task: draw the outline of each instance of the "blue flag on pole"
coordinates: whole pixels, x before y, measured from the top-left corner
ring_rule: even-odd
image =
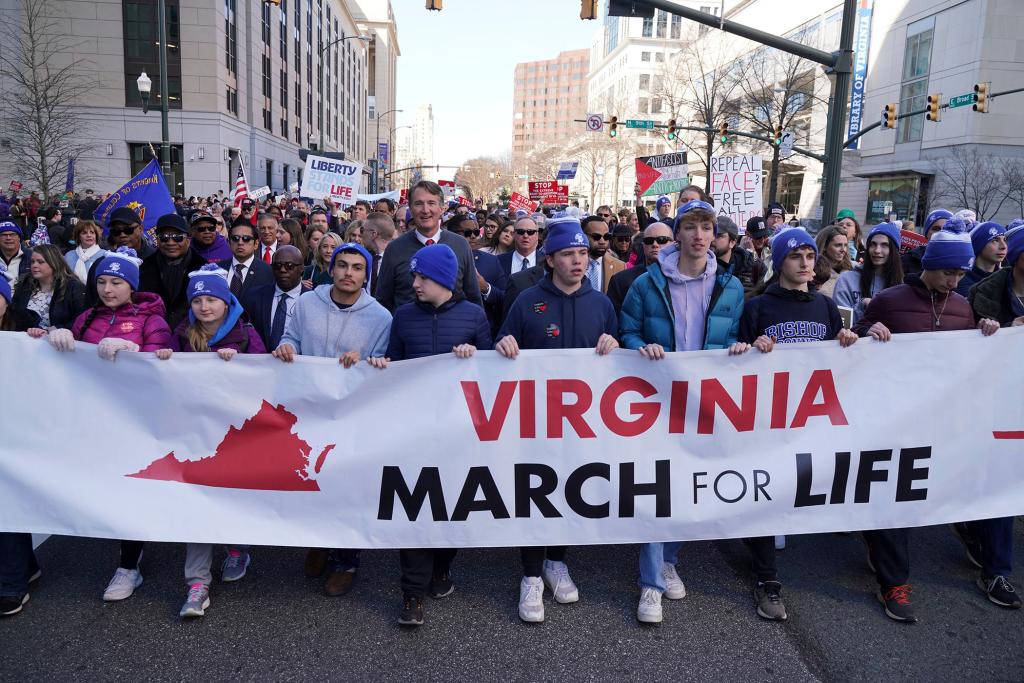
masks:
[[[133,178],[115,191],[103,203],[99,205],[94,213],[94,219],[102,225],[105,233],[109,228],[109,216],[116,208],[126,207],[132,209],[139,215],[147,238],[153,243],[153,232],[159,216],[175,212],[175,207],[161,171],[159,163],[155,158],[148,164]]]

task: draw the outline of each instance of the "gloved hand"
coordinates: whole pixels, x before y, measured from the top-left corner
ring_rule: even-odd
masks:
[[[58,351],[69,351],[73,350],[75,341],[71,330],[60,328],[53,330],[47,334],[49,343]]]
[[[98,355],[105,360],[114,361],[117,353],[120,351],[128,351],[135,352],[139,350],[139,345],[128,340],[117,338],[103,338],[98,345]]]

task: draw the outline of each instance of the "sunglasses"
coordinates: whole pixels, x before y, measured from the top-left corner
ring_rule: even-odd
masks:
[[[650,246],[656,243],[659,245],[663,245],[668,244],[671,240],[671,238],[666,236],[659,236],[655,237],[644,237],[642,240],[644,245]]]
[[[467,238],[472,237],[479,237],[481,232],[479,228],[475,229],[476,230],[469,229],[461,231],[462,235]]]
[[[603,218],[610,218],[612,214],[608,213],[600,213],[597,215]]]
[[[164,243],[174,242],[180,244],[186,239],[186,235],[179,233],[162,233],[157,236],[159,242]]]
[[[256,238],[252,236],[248,235],[232,235],[230,238],[231,241],[237,243],[241,242],[248,243],[253,242]]]
[[[124,228],[110,228],[109,233],[110,237],[125,236],[130,235],[134,233],[136,229],[135,227],[126,227]]]
[[[527,235],[532,236],[537,234],[539,230],[533,229],[515,229],[516,235],[523,236]]]
[[[590,233],[590,237],[595,241],[609,241],[609,233]]]
[[[193,231],[197,233],[212,232],[216,232],[216,226],[206,225],[199,225],[193,227]]]
[[[290,271],[302,267],[302,265],[293,263],[285,262],[275,262],[270,265],[273,270],[277,270]]]

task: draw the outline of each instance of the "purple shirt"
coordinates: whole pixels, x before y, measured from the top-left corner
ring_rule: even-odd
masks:
[[[703,273],[696,277],[690,277],[681,273],[678,268],[679,248],[677,244],[673,244],[659,253],[658,259],[662,272],[666,279],[673,311],[675,330],[675,351],[690,351],[701,350],[704,345],[705,322],[716,278],[717,266],[715,257],[709,252],[707,256],[707,265]]]

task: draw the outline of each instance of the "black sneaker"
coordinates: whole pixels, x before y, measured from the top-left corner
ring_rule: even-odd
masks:
[[[403,606],[398,621],[399,625],[412,626],[418,626],[424,624],[424,612],[423,601],[419,598],[410,596],[406,596],[403,601]]]
[[[757,614],[763,618],[771,620],[784,621],[788,618],[785,605],[781,597],[781,583],[777,581],[757,582],[754,588],[753,593]]]
[[[884,593],[880,589],[877,594],[877,598],[883,606],[886,616],[898,622],[913,623],[917,621],[910,599],[912,588],[908,583],[891,588]]]
[[[950,526],[954,534],[963,545],[968,559],[976,568],[981,569],[982,567],[981,561],[982,553],[981,543],[974,539],[970,533],[966,523],[953,523]]]
[[[454,592],[455,587],[448,572],[438,576],[434,576],[431,581],[430,590],[431,597],[438,599],[446,597]]]
[[[23,606],[29,601],[29,594],[27,593],[20,597],[16,596],[6,596],[0,597],[0,616],[10,616],[18,613],[23,610]]]
[[[998,576],[991,578],[980,576],[977,580],[977,585],[987,596],[991,602],[1002,607],[1013,609],[1017,609],[1021,608],[1022,604],[1021,598],[1016,592],[1012,584],[1003,576]]]

